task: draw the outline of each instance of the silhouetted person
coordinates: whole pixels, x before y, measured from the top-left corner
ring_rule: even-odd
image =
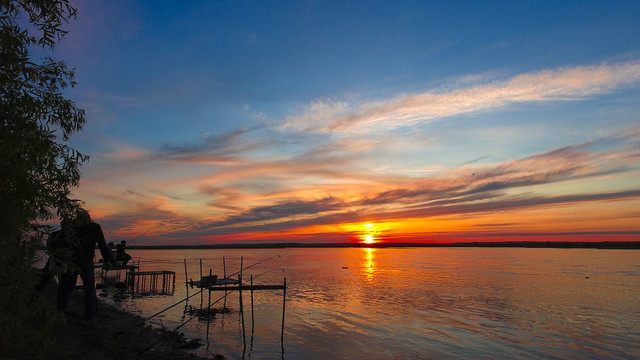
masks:
[[[129,260],[131,260],[131,256],[125,252],[126,241],[122,239],[121,243],[116,246],[117,247],[116,252],[116,262],[122,262],[122,267],[126,266]]]
[[[41,270],[40,281],[37,287],[38,291],[43,291],[46,286],[54,275],[55,269],[60,267],[63,262],[63,257],[58,250],[67,248],[68,244],[62,230],[57,230],[48,235],[46,245],[48,256],[47,261]]]
[[[115,250],[115,245],[113,241],[111,241],[107,243],[107,247],[110,253],[115,260],[116,248]]]
[[[95,248],[97,243],[103,258],[106,263],[112,263],[113,261],[107,248],[102,230],[99,224],[92,222],[88,212],[84,210],[79,210],[73,220],[63,220],[62,225],[62,234],[65,238],[71,253],[71,261],[78,267],[69,269],[60,276],[57,300],[57,309],[64,310],[68,303],[69,298],[74,289],[79,274],[83,282],[84,296],[84,321],[91,321],[95,315],[96,309],[96,299],[94,265]]]

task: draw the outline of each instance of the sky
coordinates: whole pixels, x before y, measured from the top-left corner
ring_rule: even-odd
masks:
[[[128,240],[135,245],[321,242],[603,241],[640,240],[640,21],[640,1],[255,1],[103,1],[77,1],[78,18],[65,26],[69,32],[52,54],[75,69],[77,86],[65,93],[86,112],[87,124],[68,143],[92,158],[82,168],[81,185],[73,191],[112,241]]]

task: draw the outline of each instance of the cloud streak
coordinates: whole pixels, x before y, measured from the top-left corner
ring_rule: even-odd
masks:
[[[363,221],[400,221],[404,219],[420,219],[427,222],[446,217],[468,218],[578,204],[582,206],[604,201],[637,202],[640,198],[640,190],[625,178],[638,171],[640,131],[638,126],[611,129],[608,135],[579,141],[567,146],[546,147],[536,144],[537,153],[504,159],[498,148],[466,155],[468,160],[442,162],[450,153],[437,153],[438,135],[417,131],[409,135],[382,131],[472,112],[496,109],[518,102],[577,100],[611,92],[640,82],[640,61],[608,65],[566,68],[532,73],[443,93],[428,92],[361,104],[333,99],[315,102],[298,117],[290,117],[277,132],[265,125],[243,128],[181,144],[164,143],[153,150],[115,142],[113,153],[99,156],[100,170],[83,183],[93,190],[108,233],[128,237],[171,214],[179,214],[166,226],[156,229],[164,241],[230,241],[249,237],[266,239],[276,237],[311,238],[313,234],[331,234],[328,229]],[[605,179],[618,185],[600,189],[589,185]],[[560,194],[554,193],[553,187],[564,187]],[[496,223],[517,223],[504,218]]]
[[[640,84],[640,61],[632,61],[612,64],[605,63],[597,66],[583,66],[562,68],[518,75],[506,80],[499,80],[454,91],[441,93],[430,91],[417,94],[399,96],[393,99],[350,105],[338,100],[316,101],[301,114],[287,118],[281,129],[290,129],[303,131],[360,133],[367,132],[386,131],[400,127],[473,112],[492,110],[516,103],[548,101],[572,101],[609,93],[624,87]]]
[[[428,177],[415,180],[410,186],[399,187],[393,182],[378,185],[378,191],[356,193],[355,197],[326,196],[319,198],[294,198],[278,201],[262,206],[252,206],[245,209],[235,208],[233,213],[221,219],[206,222],[185,232],[173,234],[178,237],[203,237],[208,238],[255,232],[290,232],[313,226],[324,226],[376,219],[381,222],[395,219],[421,218],[426,219],[447,216],[465,216],[546,207],[551,207],[607,201],[638,201],[640,197],[640,188],[634,187],[618,191],[604,191],[588,190],[571,194],[557,195],[537,194],[533,189],[542,185],[557,184],[625,173],[628,169],[638,163],[638,155],[629,154],[626,148],[603,151],[598,150],[604,143],[617,143],[623,140],[604,138],[597,140],[554,149],[515,160],[489,165],[459,168],[443,177]]]

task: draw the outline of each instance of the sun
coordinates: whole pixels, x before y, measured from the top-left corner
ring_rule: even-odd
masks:
[[[373,236],[369,234],[363,236],[363,242],[369,244],[375,243],[375,240]]]
[[[376,242],[375,235],[374,237],[375,233],[374,224],[370,223],[365,223],[364,226],[364,230],[362,233],[361,238],[363,243],[368,244],[372,244]]]

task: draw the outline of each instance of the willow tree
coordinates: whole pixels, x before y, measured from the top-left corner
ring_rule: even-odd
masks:
[[[70,190],[78,184],[80,177],[79,166],[89,158],[66,145],[70,136],[85,124],[85,112],[64,96],[64,89],[75,86],[74,73],[63,61],[56,61],[49,56],[33,59],[33,52],[50,53],[66,33],[62,25],[76,17],[76,9],[66,0],[0,0],[0,290],[0,357],[25,356],[37,356],[37,348],[46,339],[47,331],[56,316],[52,306],[35,290],[36,276],[32,270],[36,252],[42,245],[42,222],[65,216],[79,206],[78,201],[70,198]]]

